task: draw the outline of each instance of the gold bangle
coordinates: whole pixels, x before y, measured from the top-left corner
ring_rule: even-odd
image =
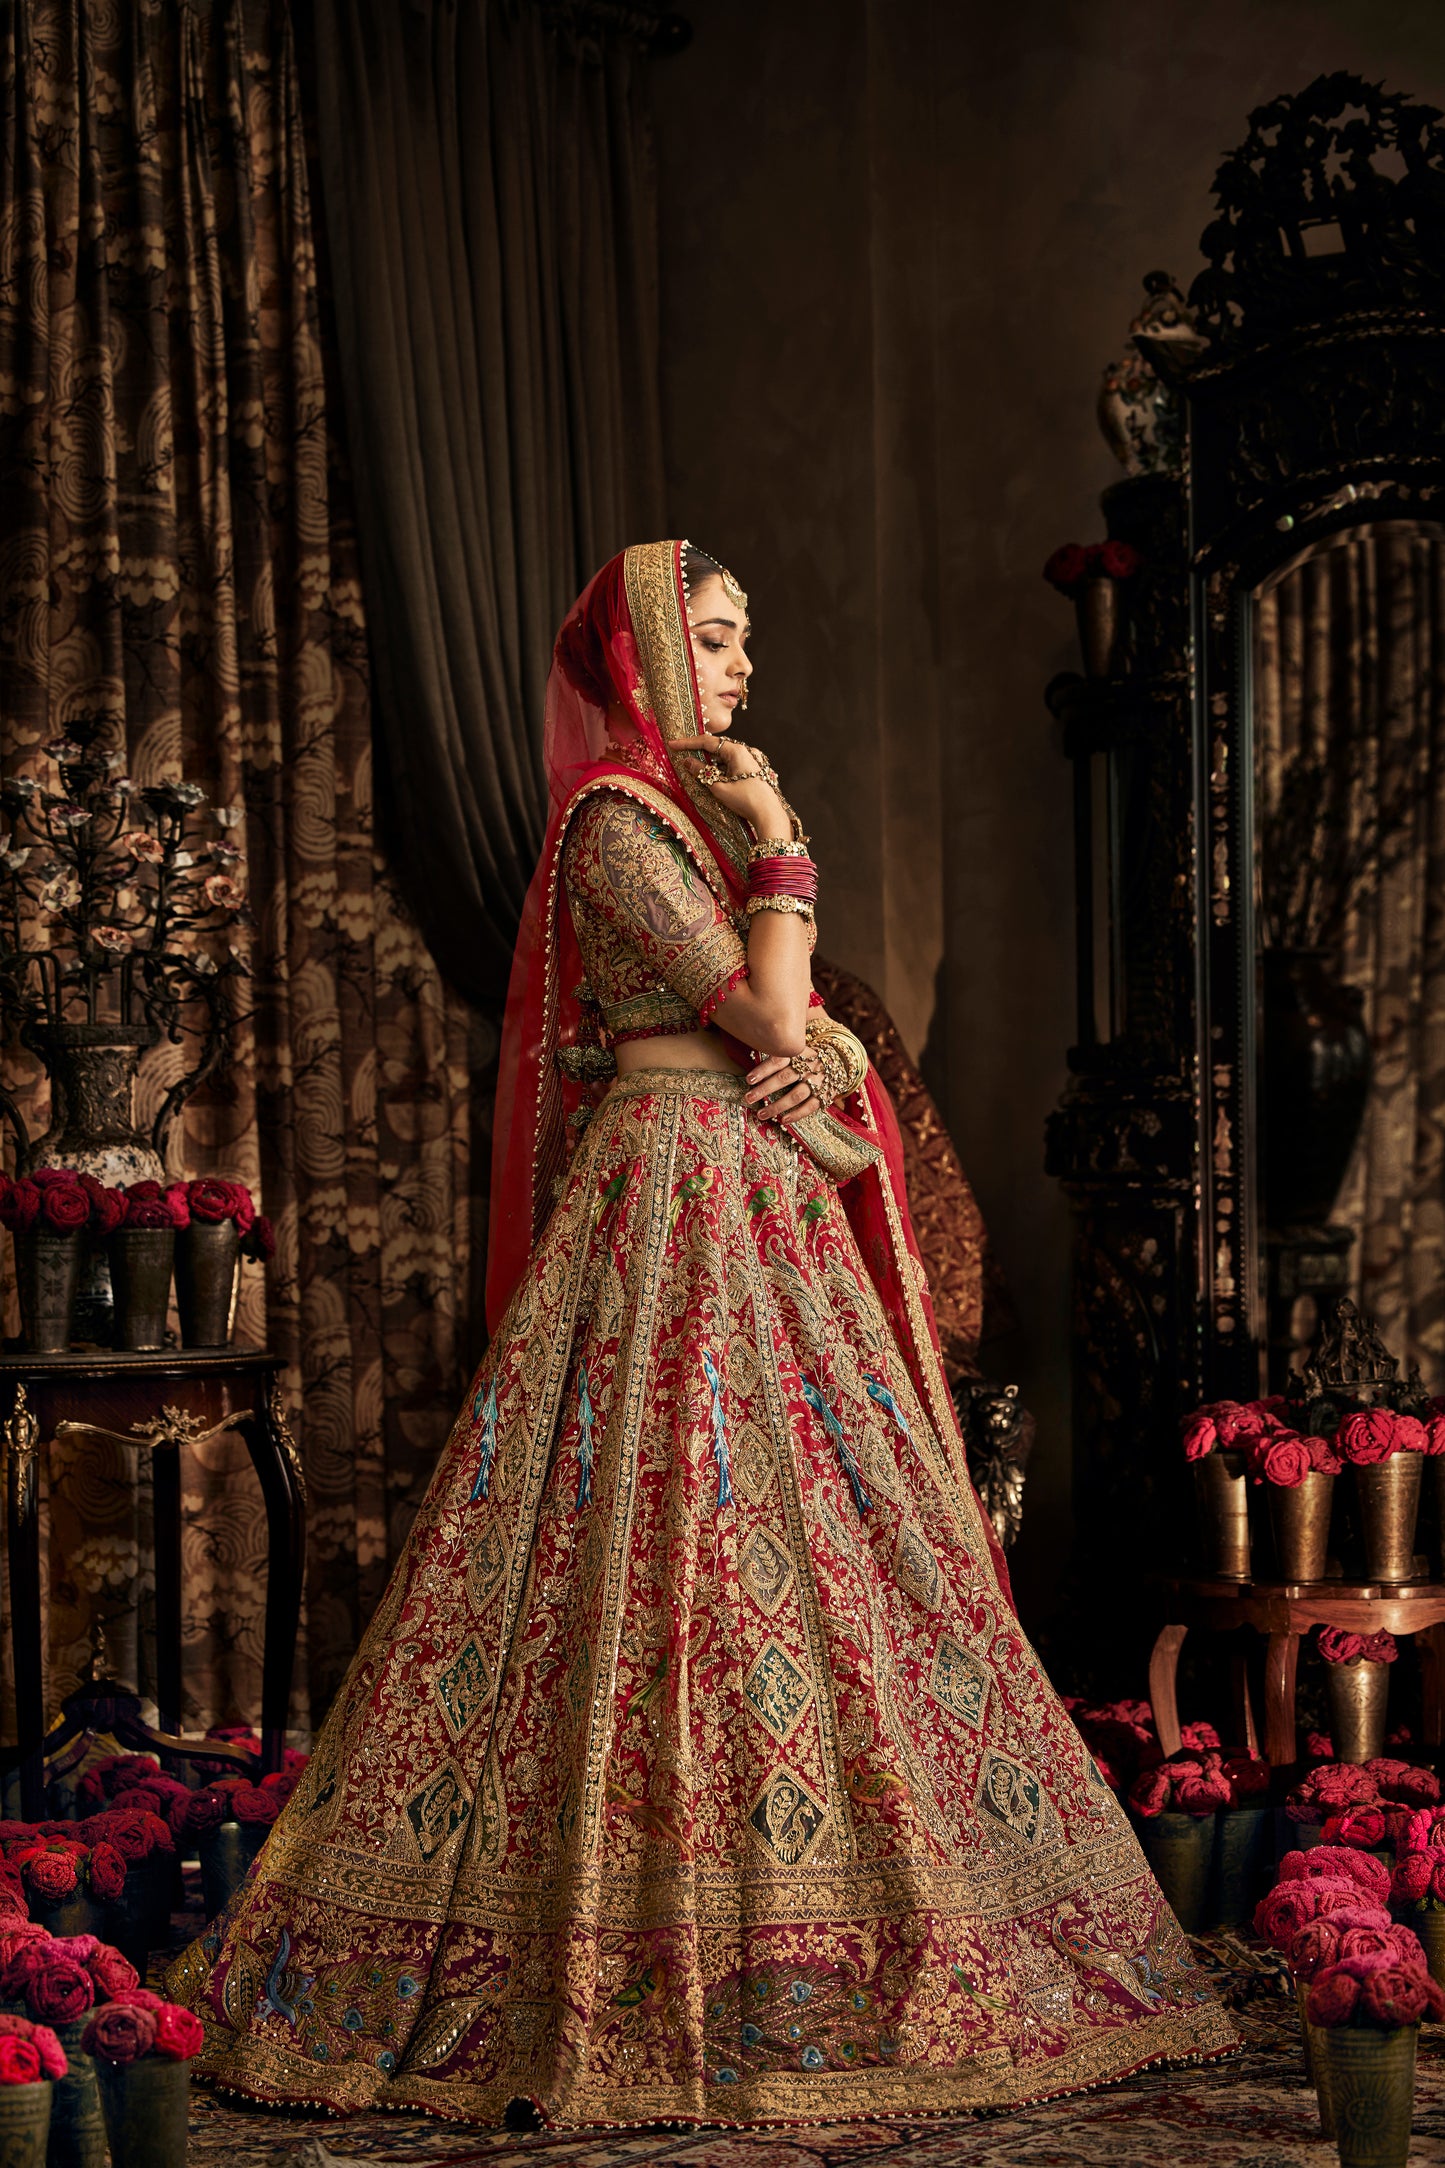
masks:
[[[766,895],[750,897],[747,901],[746,912],[749,918],[759,911],[769,910],[796,914],[813,922],[813,905],[806,900],[789,895]]]
[[[838,1096],[847,1096],[860,1088],[866,1077],[868,1066],[867,1050],[856,1036],[832,1019],[815,1012],[809,1016],[805,1029],[805,1037],[808,1045],[830,1049],[839,1060],[843,1079]]]
[[[768,857],[790,857],[805,858],[810,856],[807,836],[796,839],[766,839],[755,842],[750,849],[748,861],[750,865]]]

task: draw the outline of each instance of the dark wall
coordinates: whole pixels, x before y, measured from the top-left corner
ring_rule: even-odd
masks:
[[[1251,106],[1340,66],[1445,105],[1445,9],[1397,0],[1215,0],[1206,8],[1158,0],[1021,0],[999,9],[927,0],[689,0],[694,44],[654,72],[661,170],[664,388],[670,524],[724,557],[752,592],[758,674],[750,717],[806,816],[823,873],[822,946],[880,988],[935,1084],[992,1228],[1023,1324],[1007,1358],[1041,1424],[1017,1578],[1027,1614],[1041,1616],[1068,1544],[1067,1210],[1041,1170],[1043,1121],[1060,1088],[1072,1021],[1072,884],[1068,776],[1040,697],[1049,676],[1076,663],[1069,610],[1038,576],[1052,547],[1101,532],[1097,495],[1118,473],[1092,422],[1099,371],[1120,351],[1148,269],[1192,277],[1219,155],[1242,138]]]

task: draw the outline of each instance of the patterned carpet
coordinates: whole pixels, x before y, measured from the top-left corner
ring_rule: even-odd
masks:
[[[752,2133],[664,2130],[558,2135],[477,2131],[410,2117],[371,2117],[345,2122],[251,2108],[197,2093],[190,2162],[235,2168],[381,2168],[426,2163],[429,2168],[758,2168],[1062,2168],[1331,2168],[1336,2153],[1320,2137],[1314,2095],[1304,2079],[1295,2011],[1273,1972],[1237,1944],[1213,1943],[1200,1951],[1218,1970],[1247,2042],[1245,2054],[1227,2065],[1142,2075],[1117,2086],[1002,2117],[834,2126]],[[1445,2028],[1422,2033],[1411,2168],[1445,2168]]]

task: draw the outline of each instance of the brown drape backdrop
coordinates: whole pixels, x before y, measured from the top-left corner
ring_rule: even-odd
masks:
[[[1362,747],[1348,819],[1356,831],[1367,815],[1364,803],[1408,763],[1418,763],[1420,785],[1389,871],[1349,915],[1343,942],[1344,975],[1362,989],[1376,1068],[1364,1128],[1333,1217],[1361,1231],[1353,1255],[1356,1295],[1376,1319],[1393,1354],[1419,1365],[1432,1392],[1445,1390],[1445,868],[1445,540],[1435,533],[1388,525],[1342,538],[1290,570],[1259,600],[1255,710],[1260,784],[1266,804],[1276,801],[1283,764],[1298,748],[1325,750],[1353,737]]]
[[[227,1086],[191,1106],[176,1171],[224,1171],[249,1181],[279,1225],[280,1254],[267,1284],[249,1267],[239,1337],[281,1350],[311,1491],[307,1613],[295,1716],[324,1707],[374,1603],[459,1398],[470,1248],[469,1013],[444,985],[376,847],[365,626],[350,513],[334,450],[303,114],[286,0],[10,0],[0,23],[0,694],[6,770],[44,772],[40,747],[76,717],[100,718],[140,783],[182,774],[205,783],[219,803],[243,803],[255,1011]],[[191,1723],[258,1708],[262,1519],[244,1451],[227,1444],[185,1464],[186,1718]],[[128,1472],[89,1452],[50,1463],[52,1703],[73,1679],[95,1606],[115,1612],[123,1670],[137,1574],[144,1599],[147,1535]],[[167,1048],[142,1073],[144,1117],[174,1074]]]
[[[325,204],[334,271],[340,365],[353,457],[372,644],[377,735],[399,866],[434,953],[455,986],[487,1003],[504,992],[522,898],[536,862],[546,811],[540,764],[542,687],[555,628],[586,578],[618,548],[661,531],[662,490],[658,396],[655,190],[643,53],[629,39],[587,25],[588,8],[544,11],[534,0],[316,0],[316,74]]]

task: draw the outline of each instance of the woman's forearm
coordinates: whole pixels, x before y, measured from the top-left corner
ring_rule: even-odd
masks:
[[[712,1022],[747,1046],[764,1055],[803,1053],[811,985],[811,966],[807,922],[799,912],[755,911],[749,922],[747,949],[749,975],[713,1013]]]

